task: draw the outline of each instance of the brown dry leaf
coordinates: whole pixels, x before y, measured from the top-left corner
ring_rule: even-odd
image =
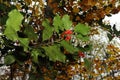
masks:
[[[17,9],[20,10],[21,10],[21,5],[20,4],[16,4]]]
[[[65,6],[67,7],[65,7],[67,12],[71,12],[72,11],[72,7],[68,5]]]
[[[51,3],[51,8],[53,8],[53,9],[58,7],[58,3],[54,2],[56,3]]]
[[[50,6],[53,1],[54,0],[47,0],[48,5]]]
[[[33,10],[35,10],[34,14],[35,12],[35,16],[39,15],[39,11],[38,7]]]
[[[114,45],[111,44],[107,46],[108,53],[112,54],[113,55],[114,55],[120,52],[120,49],[119,48],[114,46]]]
[[[32,3],[32,0],[25,0],[26,4],[29,5]]]
[[[109,14],[111,12],[112,8],[111,7],[107,7],[105,10],[105,14]]]
[[[98,9],[96,13],[98,18],[100,19],[105,17],[105,13],[103,9],[99,9],[99,11]]]
[[[40,6],[41,5],[43,8],[44,6],[43,0],[38,0]]]
[[[90,35],[99,34],[97,27],[95,30],[94,28],[90,30]]]
[[[107,49],[113,49],[114,47],[115,46],[111,44],[107,46]]]
[[[73,4],[73,0],[68,0],[69,7],[70,5],[72,8]]]
[[[79,16],[76,16],[76,21],[80,21],[81,20]]]
[[[69,76],[62,75],[58,75],[56,78],[56,80],[69,80]]]
[[[86,6],[86,10],[88,8],[89,9],[96,4],[96,0],[82,0],[80,3],[82,8],[84,4],[84,10]]]
[[[78,13],[80,11],[78,7],[76,6],[74,6],[73,9],[73,13]]]
[[[73,65],[69,65],[67,68],[66,72],[69,77],[71,77],[76,74],[75,68],[73,71],[73,69],[74,66]]]
[[[94,61],[95,64],[100,63],[100,59],[99,58],[95,58]]]
[[[47,75],[46,77],[45,75],[44,80],[53,80],[51,79],[50,79]]]
[[[42,67],[42,71],[43,73],[47,73],[48,71],[49,70],[45,67]]]
[[[120,12],[120,6],[116,7],[118,8],[113,8],[111,12],[111,13],[115,14],[119,12]]]
[[[95,6],[94,5],[96,4],[96,0],[88,0],[87,5]]]
[[[59,8],[55,8],[54,10],[53,8],[53,14],[55,14],[59,12]]]
[[[54,0],[47,0],[48,7],[49,6],[51,7],[49,8],[55,9],[53,8],[57,8],[59,4]]]

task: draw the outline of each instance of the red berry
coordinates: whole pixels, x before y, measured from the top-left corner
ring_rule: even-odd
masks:
[[[83,52],[79,51],[78,54],[78,56],[83,58],[84,56],[85,58],[85,54]]]
[[[72,30],[67,30],[65,31],[61,34],[61,38],[65,38],[66,41],[69,41],[71,38],[71,34],[73,33]]]
[[[65,39],[67,41],[69,41],[71,38],[70,34],[69,36],[68,34]]]
[[[63,33],[66,34],[72,34],[73,33],[72,30],[67,30]]]

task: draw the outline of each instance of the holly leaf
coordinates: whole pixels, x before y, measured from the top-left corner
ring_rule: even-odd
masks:
[[[79,23],[75,26],[74,31],[77,33],[79,33],[83,35],[88,35],[89,31],[90,31],[90,27],[86,25]]]
[[[113,25],[113,30],[114,34],[117,34],[115,35],[120,36],[120,30],[119,32],[116,28],[116,25]]]
[[[76,37],[83,41],[88,41],[89,40],[89,36],[84,36],[80,34],[79,34],[77,35],[76,36]]]
[[[15,59],[13,55],[6,55],[4,59],[4,63],[7,65],[9,65],[15,62]]]
[[[18,38],[18,40],[19,40],[21,45],[24,47],[24,51],[28,51],[27,50],[29,47],[29,42],[28,38]]]
[[[6,38],[10,38],[9,39],[14,41],[18,39],[18,36],[16,31],[12,28],[10,29],[11,28],[6,28],[4,34],[8,37]]]
[[[10,11],[8,15],[9,17],[6,23],[6,28],[4,32],[4,33],[9,39],[13,40],[17,40],[18,36],[17,35],[17,31],[21,30],[20,29],[20,27],[23,17],[23,16],[20,12],[15,9],[11,11],[11,13]]]
[[[51,27],[48,20],[44,20],[46,21],[43,21],[42,26],[44,26],[43,35],[42,34],[43,38],[43,41],[49,39],[50,39],[51,35],[52,37],[53,31],[53,27]]]
[[[33,49],[31,53],[32,58],[33,56],[33,61],[36,63],[38,63],[38,56],[40,56],[44,57],[44,56],[41,51],[40,49]]]
[[[70,21],[70,17],[68,15],[64,15],[62,18],[62,22],[64,27],[66,30],[70,29],[72,25],[72,21]]]
[[[113,39],[113,38],[112,34],[108,33],[107,35],[110,41]]]
[[[90,45],[86,45],[84,48],[84,51],[87,51],[92,50],[92,44],[88,44]]]
[[[45,49],[46,53],[46,54],[49,58],[50,60],[55,62],[56,61],[66,62],[65,61],[66,57],[65,56],[60,50],[60,49],[61,48],[56,45],[52,45],[54,46],[42,47]]]
[[[60,16],[58,15],[56,15],[53,20],[53,24],[56,32],[57,32],[58,34],[59,30],[64,30],[62,21]]]
[[[31,27],[33,26],[29,26],[27,25],[26,24],[24,32],[30,40],[36,40],[37,38],[37,34],[35,33],[33,28]]]
[[[74,47],[72,47],[74,46],[70,44],[66,41],[64,40],[60,42],[61,46],[63,46],[68,52],[73,53],[78,51],[78,49]]]

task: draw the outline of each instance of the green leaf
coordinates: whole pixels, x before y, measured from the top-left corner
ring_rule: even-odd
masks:
[[[63,24],[60,16],[58,15],[56,15],[53,20],[53,24],[56,32],[59,32],[59,30],[64,30]]]
[[[76,25],[74,29],[75,32],[78,33],[82,34],[83,35],[88,35],[89,31],[90,31],[90,27],[86,25],[80,23]]]
[[[28,38],[18,38],[18,40],[19,40],[21,45],[24,47],[24,51],[28,51],[27,50],[29,46],[27,45],[29,45],[29,41]]]
[[[19,40],[21,44],[24,48],[25,52],[27,50],[29,42],[28,38],[19,38],[17,34],[17,30],[18,32],[20,30],[20,26],[23,18],[23,16],[20,12],[15,9],[11,11],[8,16],[9,16],[9,17],[6,23],[6,28],[4,34],[11,40],[16,41],[14,40]]]
[[[44,20],[46,21],[43,21],[42,26],[44,26],[43,35],[43,41],[49,39],[50,39],[51,35],[52,37],[53,31],[53,27],[51,27],[48,20]]]
[[[120,36],[120,31],[117,31],[116,26],[115,24],[113,27],[113,31],[115,35],[116,33],[116,36]]]
[[[62,18],[63,25],[66,30],[70,29],[72,25],[72,21],[70,21],[70,17],[68,15],[64,15]]]
[[[4,63],[8,65],[14,63],[15,61],[15,60],[14,56],[10,55],[6,55],[8,56],[5,56],[4,62],[6,62]]]
[[[31,27],[33,26],[29,26],[26,24],[24,33],[25,33],[30,40],[36,40],[37,38],[37,34],[35,33],[33,28]]]
[[[109,38],[110,42],[113,38],[112,34],[108,33],[107,36]]]
[[[64,40],[60,42],[61,46],[63,46],[68,52],[73,53],[77,51],[78,51],[78,49],[74,47],[72,47],[74,46],[70,44],[66,41]]]
[[[9,13],[8,17],[9,15],[9,17],[6,23],[6,28],[4,33],[9,39],[13,40],[17,40],[18,36],[17,35],[17,31],[21,30],[20,29],[20,27],[23,17],[23,16],[20,12],[15,9],[10,12]]]
[[[40,49],[33,49],[31,53],[32,58],[33,56],[33,61],[37,63],[38,63],[38,56],[40,56],[44,57],[44,55],[42,54]]]
[[[45,49],[46,53],[46,54],[49,58],[51,61],[58,61],[65,62],[66,57],[65,56],[60,50],[60,49],[61,48],[56,45],[53,46],[43,47]]]
[[[92,44],[88,44],[90,45],[86,45],[84,48],[85,50],[83,51],[87,51],[92,50]]]
[[[18,36],[16,31],[12,28],[10,29],[11,28],[6,28],[4,34],[8,37],[6,38],[10,38],[9,39],[14,41],[18,39]]]
[[[84,64],[87,69],[90,70],[92,66],[92,62],[86,58],[84,58]]]
[[[84,36],[80,34],[79,33],[76,37],[82,40],[83,41],[89,41],[89,36]]]
[[[8,17],[9,15],[9,17],[6,24],[7,27],[11,27],[12,28],[16,31],[20,30],[20,26],[23,19],[23,15],[18,11],[15,9],[16,10],[12,10],[9,14]]]

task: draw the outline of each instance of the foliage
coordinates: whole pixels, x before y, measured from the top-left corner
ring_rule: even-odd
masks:
[[[52,26],[51,28],[48,20],[46,20],[41,24],[44,26],[43,35],[43,41],[48,39],[52,36],[53,32]]]
[[[55,45],[47,47],[42,47],[45,49],[47,57],[48,55],[49,57],[50,60],[55,62],[58,61],[65,62],[65,55],[61,53],[59,46]]]
[[[33,47],[35,46],[37,45],[32,45],[34,46],[30,48],[28,45],[31,40],[35,40],[36,38],[35,36],[37,35],[33,32],[33,28],[29,28],[33,26],[25,26],[25,29],[23,33],[24,35],[28,35],[27,36],[26,38],[18,36],[18,33],[16,32],[20,31],[20,26],[22,18],[23,18],[21,14],[16,10],[12,10],[9,14],[9,17],[6,23],[6,28],[4,32],[5,36],[11,40],[16,43],[17,39],[19,43],[19,44],[24,47],[24,51],[28,51],[27,47],[28,49],[29,47],[32,51],[35,62],[37,61],[37,58],[39,54],[40,51],[41,53],[41,49],[37,48],[37,49]],[[52,39],[53,32],[53,28],[56,26],[50,26],[50,24],[48,20],[46,20],[42,22],[42,26],[44,27],[42,35],[42,39],[43,44],[48,44],[47,45],[45,48],[45,45],[42,45],[42,43],[40,43],[41,45],[38,44],[40,48],[41,46],[44,49],[45,53],[50,59],[50,60],[55,61],[60,61],[65,62],[65,56],[60,49],[60,47],[61,47],[65,48],[68,52],[73,53],[76,51],[77,51],[79,50],[75,50],[73,46],[66,41],[64,39],[64,42],[61,38],[61,40],[56,42],[56,40],[53,42],[47,40]],[[64,25],[68,25],[68,23],[63,20],[67,19],[68,19],[68,15],[64,15],[62,19],[63,21],[62,24]],[[81,25],[75,27],[85,27],[85,29],[83,28],[84,31],[88,26],[85,26],[81,24]],[[89,28],[88,28],[86,33],[85,34],[83,30],[83,33],[81,30],[81,34],[87,35]],[[11,25],[14,20],[14,25],[15,26]],[[65,20],[69,22],[71,21],[69,20]],[[44,43],[45,40],[48,43]],[[17,19],[16,21],[16,17],[18,17]],[[60,38],[58,35],[58,39]],[[54,23],[56,24],[55,21]],[[55,33],[58,34],[60,33]],[[20,45],[15,45],[18,46]],[[33,48],[34,50],[31,49]],[[64,29],[66,29],[65,27]],[[15,15],[17,16],[14,16]],[[19,34],[20,36],[20,33]],[[55,42],[57,43],[54,43]],[[58,53],[55,53],[56,52]]]
[[[106,28],[107,28],[110,33],[108,35],[112,37],[113,34],[117,36],[119,36],[119,30],[118,32],[114,26],[113,28],[113,32],[110,28],[106,27],[107,25],[102,24],[102,19],[106,16],[104,15],[109,15],[112,13],[116,13],[120,10],[120,6],[116,7],[115,6],[116,1],[114,0],[111,3],[109,0],[104,3],[104,1],[98,0],[100,1],[90,0],[80,0],[76,1],[70,0],[47,0],[47,5],[44,5],[43,0],[34,0],[34,4],[32,0],[23,0],[19,1],[15,0],[11,1],[6,1],[0,0],[0,17],[1,15],[0,22],[0,27],[2,27],[2,35],[0,35],[0,50],[1,54],[0,58],[5,56],[5,63],[2,65],[9,65],[11,68],[11,74],[9,78],[13,79],[11,78],[18,76],[22,76],[22,79],[25,80],[26,76],[25,74],[29,74],[31,80],[34,79],[52,80],[56,79],[59,80],[63,79],[67,80],[71,79],[74,75],[78,74],[82,75],[85,79],[95,78],[101,74],[105,70],[99,70],[99,68],[108,69],[107,71],[110,72],[109,68],[110,69],[113,68],[113,65],[107,65],[109,64],[115,60],[116,60],[117,64],[115,65],[119,65],[117,59],[115,59],[111,53],[116,54],[113,52],[119,52],[119,49],[113,46],[114,50],[111,49],[111,46],[108,45],[107,48],[108,50],[106,54],[110,54],[109,55],[108,59],[104,62],[103,62],[94,56],[94,58],[92,59],[87,57],[90,50],[90,53],[92,49],[92,45],[89,41],[90,36],[92,32],[91,27],[94,23],[101,25]],[[93,68],[94,68],[99,72],[97,73],[94,72]],[[82,45],[78,42],[82,41]],[[10,3],[13,2],[13,4]],[[92,65],[95,64],[95,66]],[[14,74],[17,73],[17,75]],[[111,38],[109,39],[112,40]],[[76,44],[77,41],[78,43]],[[109,63],[107,64],[104,63]],[[72,69],[75,68],[74,70]],[[19,70],[18,72],[16,71]]]
[[[10,64],[14,63],[15,62],[15,58],[11,55],[7,55],[6,57],[5,55],[5,64],[9,65]]]
[[[95,23],[93,22],[99,21],[99,20],[104,18],[106,14],[107,15],[110,15],[110,13],[116,14],[115,13],[119,12],[120,8],[119,6],[117,7],[115,6],[116,2],[115,0],[109,1],[111,0],[105,1],[100,1],[102,0],[97,1],[93,0],[84,0],[86,1],[82,0],[75,1],[71,0],[61,0],[63,1],[59,0],[61,1],[48,0],[47,3],[48,1],[48,7],[49,5],[52,10],[53,14],[56,14],[57,13],[62,15],[67,13],[68,14],[69,14],[73,22],[80,22],[84,23],[86,22],[90,24]],[[119,1],[118,2],[119,4]]]

